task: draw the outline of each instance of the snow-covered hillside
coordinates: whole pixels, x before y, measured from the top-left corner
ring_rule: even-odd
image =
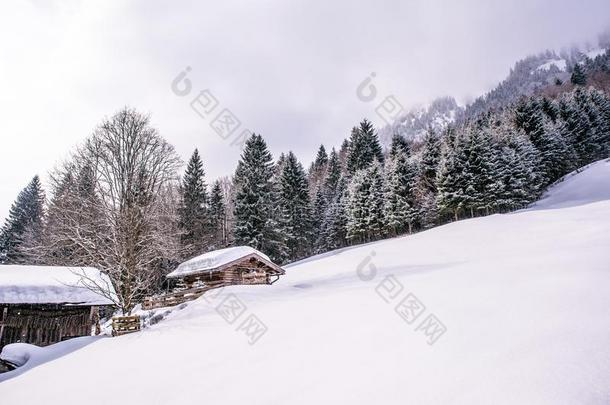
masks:
[[[273,286],[226,288],[220,296],[206,295],[141,333],[115,338],[89,339],[90,344],[0,384],[1,403],[34,404],[313,404],[373,403],[406,404],[609,404],[610,396],[610,161],[599,162],[554,187],[540,203],[530,210],[457,222],[414,235],[328,253],[287,267],[287,275]],[[265,334],[248,333],[257,330],[240,326],[253,315],[265,325]],[[235,301],[241,315],[234,320],[230,313],[213,309]]]

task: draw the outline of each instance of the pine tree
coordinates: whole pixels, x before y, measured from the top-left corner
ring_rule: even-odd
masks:
[[[574,65],[570,80],[571,80],[571,83],[575,85],[582,86],[586,85],[586,76],[581,66],[578,63]]]
[[[421,156],[421,172],[420,181],[425,191],[435,193],[436,191],[436,180],[438,167],[440,160],[440,141],[437,135],[430,129],[426,134],[423,141],[423,148]]]
[[[540,101],[540,107],[546,116],[550,119],[552,123],[556,123],[559,115],[559,109],[555,102],[546,97],[542,97]]]
[[[366,167],[366,164],[362,160],[362,151],[364,148],[362,138],[362,134],[359,128],[353,126],[351,133],[347,149],[346,160],[346,170],[350,175],[354,174],[358,170],[360,170]]]
[[[539,174],[540,161],[539,157],[539,153],[526,136],[518,133],[510,133],[508,128],[502,143],[498,166],[498,185],[495,197],[497,205],[501,211],[508,211],[525,207],[538,197],[541,185],[544,178],[544,174]]]
[[[562,134],[561,126],[546,120],[540,133],[540,137],[535,136],[530,138],[534,146],[539,151],[540,164],[543,170],[543,178],[546,183],[551,184],[574,169],[577,158],[575,151],[568,143]]]
[[[603,92],[596,90],[592,90],[589,95],[591,103],[596,107],[599,112],[599,140],[601,147],[600,153],[601,157],[606,157],[610,156],[610,99]]]
[[[350,181],[347,192],[347,204],[346,208],[347,220],[346,228],[347,232],[347,238],[355,243],[366,242],[368,234],[368,225],[367,221],[369,213],[368,200],[368,196],[370,192],[370,183],[367,170],[363,169],[355,172]]]
[[[496,161],[491,138],[486,130],[476,128],[471,129],[466,151],[467,159],[464,176],[466,177],[465,189],[463,190],[465,197],[465,207],[470,210],[471,217],[483,210],[487,215],[491,210],[493,211],[494,198],[492,190],[494,183],[494,177]]]
[[[309,190],[311,198],[314,199],[319,190],[322,186],[325,180],[327,168],[328,160],[328,155],[324,146],[325,145],[320,145],[315,159],[312,163],[310,167],[308,172],[308,176]]]
[[[328,161],[328,155],[324,146],[325,145],[320,145],[320,146],[317,153],[316,158],[313,164],[314,166],[314,170],[321,170],[321,171],[325,170],[326,165]]]
[[[521,98],[514,109],[515,125],[516,127],[525,131],[528,135],[541,126],[542,116],[542,112],[539,105],[536,100],[533,99]]]
[[[605,140],[608,135],[606,131],[607,129],[604,120],[604,113],[599,109],[597,105],[592,99],[592,92],[596,91],[592,89],[583,90],[577,89],[575,92],[575,101],[587,119],[587,128],[588,128],[586,152],[587,158],[586,164],[608,156],[605,153]]]
[[[254,133],[246,142],[235,175],[235,185],[236,189],[234,214],[235,218],[234,237],[236,244],[250,246],[263,252],[276,261],[283,262],[287,256],[285,241],[280,231],[280,226],[277,219],[278,195],[272,179],[274,171],[272,157],[262,136]]]
[[[184,257],[188,257],[202,253],[207,250],[210,239],[210,222],[207,213],[208,206],[207,187],[204,178],[205,175],[202,162],[198,151],[196,148],[188,163],[186,171],[182,180],[181,187],[182,200],[178,210],[179,220],[179,226],[183,233],[181,239],[184,251]]]
[[[319,187],[317,191],[313,204],[312,215],[312,235],[313,249],[315,253],[321,253],[325,251],[325,244],[324,229],[326,213],[328,208],[328,197],[323,187]]]
[[[384,233],[384,226],[385,222],[383,208],[383,194],[384,188],[381,165],[378,161],[374,161],[372,165],[366,169],[359,170],[355,172],[349,184],[347,198],[347,222],[346,226],[347,232],[347,238],[357,243],[362,242],[366,242],[377,239]]]
[[[347,171],[350,175],[359,170],[368,168],[376,160],[383,163],[383,152],[377,136],[372,125],[368,120],[365,119],[361,122],[359,127],[353,127],[349,143],[349,148],[347,156]]]
[[[465,135],[461,134],[458,136],[453,131],[449,131],[444,138],[436,185],[438,190],[437,199],[437,209],[441,217],[446,218],[451,216],[457,221],[467,205],[468,199],[465,193],[466,187],[468,183],[468,175],[466,171],[467,157],[465,143]]]
[[[278,181],[281,176],[286,160],[286,155],[283,153],[281,153],[276,162],[274,166],[273,177],[272,176],[273,181]]]
[[[347,224],[348,220],[347,207],[348,200],[347,185],[345,177],[341,177],[337,185],[336,193],[329,201],[322,226],[323,242],[323,251],[333,250],[345,246],[347,242]]]
[[[281,221],[282,232],[286,240],[286,244],[288,251],[288,258],[291,260],[296,260],[307,256],[311,252],[312,226],[311,209],[306,174],[301,164],[293,153],[289,151],[280,180],[279,208],[281,213]]]
[[[363,138],[367,147],[369,157],[366,159],[372,162],[376,160],[382,165],[384,161],[384,157],[382,148],[377,134],[373,127],[372,123],[366,119],[361,122],[360,126],[360,130],[363,134]]]
[[[209,215],[211,230],[213,234],[212,244],[214,248],[218,248],[226,246],[227,241],[226,210],[224,200],[220,183],[220,181],[215,181],[211,190],[209,206]]]
[[[376,240],[381,238],[385,233],[384,197],[384,189],[383,168],[380,162],[375,160],[369,169],[367,170],[370,181],[370,192],[368,196],[368,203],[369,215],[367,219],[368,231],[368,240]]]
[[[576,155],[576,160],[575,165],[579,166],[584,152],[582,142],[585,137],[586,128],[583,124],[584,120],[575,104],[573,100],[573,93],[563,95],[559,102],[560,129],[563,136]]]
[[[400,154],[405,154],[410,156],[411,152],[411,149],[409,144],[404,137],[396,133],[392,136],[389,156],[392,158]]]
[[[314,232],[317,233],[315,244],[316,253],[320,253],[343,246],[345,242],[345,219],[344,206],[342,198],[345,190],[345,182],[342,176],[341,162],[339,154],[333,148],[329,156],[326,176],[324,180],[324,184],[319,188],[314,201]]]
[[[336,194],[341,176],[341,164],[339,156],[333,147],[328,160],[327,169],[327,176],[326,176],[323,188],[326,195],[328,201],[332,200]]]
[[[418,211],[415,200],[415,193],[417,178],[417,165],[410,159],[408,147],[400,146],[398,141],[392,141],[392,152],[386,164],[385,173],[384,213],[387,229],[391,235],[398,235],[406,231],[411,233],[418,216]]]
[[[583,166],[601,157],[603,152],[603,146],[600,141],[605,136],[597,131],[599,124],[598,115],[594,108],[589,101],[586,91],[581,88],[578,88],[571,93],[564,94],[560,102],[560,115],[563,122],[562,133],[566,133],[577,156],[577,166]]]
[[[344,139],[342,143],[338,153],[339,157],[340,165],[342,169],[342,174],[346,174],[347,173],[348,157],[350,149],[350,142],[348,139]]]
[[[540,152],[541,166],[541,171],[544,181],[548,184],[552,183],[564,174],[571,170],[575,156],[574,150],[568,144],[564,138],[559,128],[557,108],[553,103],[544,98],[540,102],[535,99],[524,101],[517,107],[516,114],[521,119],[517,119],[517,127],[524,130],[533,144]]]
[[[24,263],[27,259],[27,247],[33,246],[40,241],[42,233],[45,195],[38,176],[36,175],[24,189],[19,194],[16,200],[11,207],[0,236],[0,263]]]

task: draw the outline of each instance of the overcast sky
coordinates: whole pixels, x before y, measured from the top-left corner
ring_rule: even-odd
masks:
[[[341,143],[353,125],[366,116],[375,121],[374,102],[364,102],[356,97],[356,87],[373,72],[379,98],[393,93],[405,107],[425,103],[438,96],[452,95],[462,103],[485,92],[506,76],[514,61],[531,53],[595,39],[610,23],[610,2],[606,0],[580,1],[443,1],[322,1],[302,0],[161,2],[157,1],[18,1],[4,1],[0,7],[0,218],[4,217],[20,189],[37,173],[43,177],[105,117],[128,105],[151,115],[152,123],[186,161],[195,147],[200,149],[209,182],[234,170],[240,150],[230,144],[244,128],[263,134],[275,156],[291,148],[307,165],[321,142],[330,147]],[[242,124],[225,140],[209,127],[215,115],[227,107]],[[218,103],[213,111],[202,118],[189,105],[206,88]],[[181,97],[172,90],[172,80],[189,66],[190,93]]]

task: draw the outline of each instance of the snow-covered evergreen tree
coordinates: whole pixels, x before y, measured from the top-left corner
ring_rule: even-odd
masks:
[[[436,192],[436,180],[438,167],[440,160],[440,142],[439,138],[433,130],[428,130],[423,140],[423,144],[421,156],[421,162],[420,181],[425,190],[432,193]]]
[[[37,244],[41,237],[42,233],[45,195],[37,174],[24,189],[19,194],[16,200],[12,205],[0,235],[0,263],[23,263],[27,257],[27,247],[31,247]]]
[[[384,218],[383,185],[382,167],[380,163],[375,160],[370,167],[356,171],[353,176],[348,187],[347,214],[347,238],[355,242],[365,242],[377,239],[384,233],[384,228],[385,222]]]
[[[371,167],[367,170],[370,182],[370,191],[368,197],[368,205],[369,213],[367,221],[368,223],[368,240],[375,240],[381,238],[385,233],[384,198],[384,186],[383,167],[381,163],[375,159]]]
[[[599,121],[599,117],[595,107],[590,101],[586,90],[578,88],[574,91],[563,95],[560,101],[560,116],[563,122],[562,132],[570,139],[571,144],[577,155],[577,166],[583,166],[593,161],[603,157],[603,146],[601,141],[605,136],[598,131]]]
[[[591,95],[592,89],[588,89],[584,90],[579,88],[574,93],[574,100],[578,109],[581,111],[581,116],[584,121],[584,126],[586,127],[587,133],[582,141],[585,146],[581,148],[584,152],[584,158],[586,162],[590,162],[598,160],[605,157],[604,139],[609,135],[604,133],[605,127],[604,118],[604,114],[599,110],[597,105],[592,100]]]
[[[572,84],[582,86],[586,85],[586,76],[583,69],[580,65],[581,64],[576,63],[573,68],[572,73],[570,79]]]
[[[407,141],[402,135],[396,133],[392,136],[391,141],[389,155],[391,159],[397,155],[404,155],[411,156],[411,149],[410,145]]]
[[[319,187],[315,195],[315,198],[312,205],[312,214],[311,221],[313,249],[315,253],[321,253],[325,251],[324,229],[323,229],[326,212],[328,208],[328,197],[323,187]]]
[[[607,95],[600,91],[594,89],[589,92],[590,102],[596,107],[599,113],[599,129],[598,133],[599,135],[598,140],[601,146],[600,157],[606,157],[610,156],[610,100]]]
[[[205,182],[205,174],[201,158],[196,148],[189,161],[181,183],[181,203],[178,209],[179,221],[179,226],[182,231],[181,242],[183,246],[183,257],[187,258],[205,252],[208,248],[211,236],[210,227],[210,221],[208,217],[208,205],[207,186]]]
[[[436,187],[438,191],[437,196],[437,209],[441,217],[445,219],[452,217],[457,221],[467,204],[468,200],[465,191],[468,180],[466,170],[467,155],[465,149],[465,144],[464,135],[448,131],[447,135],[443,138],[442,152],[437,176]]]
[[[398,135],[392,138],[391,151],[385,169],[384,206],[384,213],[387,232],[392,235],[398,235],[407,231],[411,233],[415,222],[417,221],[419,211],[416,205],[416,190],[418,173],[417,166],[411,158],[409,145],[404,140],[401,136]]]
[[[560,125],[557,121],[556,109],[553,102],[544,98],[541,100],[533,99],[523,100],[518,104],[515,110],[516,122],[517,128],[522,129],[529,137],[534,146],[537,148],[540,154],[541,166],[540,170],[543,177],[548,184],[552,183],[572,168],[576,157],[574,151],[566,141],[563,136],[560,129]]]
[[[345,246],[347,242],[347,223],[348,219],[347,208],[348,198],[347,185],[345,177],[341,177],[338,182],[335,195],[329,200],[324,219],[321,232],[323,236],[323,242],[322,246],[324,251],[336,249]]]
[[[505,122],[498,130],[501,132],[499,145],[500,151],[498,163],[498,176],[495,193],[497,211],[504,212],[525,207],[539,196],[540,188],[544,179],[544,175],[540,170],[541,163],[539,153],[525,134],[518,132]]]
[[[327,173],[324,184],[323,189],[326,194],[327,200],[330,201],[336,196],[340,179],[341,179],[342,173],[340,158],[338,154],[333,147],[329,156],[327,167]]]
[[[340,157],[333,147],[329,156],[326,176],[324,180],[324,184],[318,190],[314,204],[314,215],[315,221],[314,232],[317,232],[316,243],[316,252],[320,253],[332,249],[343,246],[345,242],[345,214],[343,196],[346,187],[342,172]]]
[[[367,241],[368,229],[368,217],[369,213],[368,206],[368,196],[370,192],[370,182],[368,177],[368,173],[366,169],[362,169],[355,172],[350,181],[347,191],[347,204],[346,208],[347,220],[346,226],[347,236],[349,240],[357,243]]]
[[[278,262],[284,262],[287,256],[285,241],[278,220],[278,197],[276,188],[272,180],[274,172],[272,157],[262,136],[254,133],[246,142],[235,175],[235,217],[234,238],[235,244],[250,246],[263,252]]]
[[[487,128],[475,128],[470,131],[469,141],[467,145],[467,152],[468,157],[464,175],[466,176],[466,187],[464,191],[466,207],[470,212],[470,216],[477,214],[494,212],[496,191],[494,190],[497,173],[497,156],[492,139]]]
[[[297,260],[305,257],[311,252],[312,236],[312,217],[308,186],[306,175],[304,170],[301,164],[293,153],[289,152],[286,159],[280,180],[279,208],[281,217],[280,221],[283,234],[285,238],[288,255],[289,260]]]
[[[324,171],[326,167],[326,165],[328,161],[328,155],[324,146],[325,145],[320,145],[315,159],[313,163],[313,170],[318,171]]]
[[[226,221],[226,208],[222,192],[220,181],[216,180],[213,184],[210,195],[209,202],[209,212],[210,226],[212,234],[211,246],[214,250],[225,246],[227,242],[226,237],[227,230]]]
[[[361,122],[359,127],[353,127],[349,142],[349,150],[347,156],[347,171],[350,175],[359,170],[366,169],[376,160],[382,163],[384,158],[382,149],[377,135],[370,121],[365,119]]]

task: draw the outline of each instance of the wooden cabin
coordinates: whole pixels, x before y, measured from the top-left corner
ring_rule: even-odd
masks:
[[[93,291],[93,284],[112,290],[110,279],[95,268],[9,265],[0,265],[0,349],[7,344],[21,342],[44,346],[75,337],[91,335],[99,320],[99,308],[112,306],[111,294],[115,295],[113,290],[103,294]]]
[[[264,284],[272,284],[280,278],[285,272],[281,267],[275,264],[262,252],[247,246],[236,246],[209,252],[191,259],[179,265],[174,271],[167,275],[167,279],[175,279],[182,280],[188,289],[202,287],[213,288],[231,285],[243,284],[247,285]]]

